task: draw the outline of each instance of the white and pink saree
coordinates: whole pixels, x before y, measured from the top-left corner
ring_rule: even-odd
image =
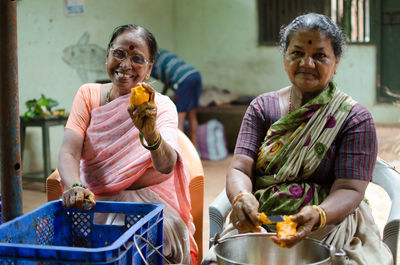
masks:
[[[165,218],[164,227],[165,242],[164,247],[164,254],[174,258],[176,263],[182,263],[189,264],[195,260],[197,255],[197,247],[193,237],[194,229],[192,217],[190,213],[189,176],[184,159],[181,155],[177,142],[177,115],[175,105],[167,97],[157,93],[155,97],[155,102],[157,106],[157,121],[156,126],[159,130],[163,139],[178,152],[178,160],[170,178],[161,183],[138,190],[127,190],[139,177],[144,176],[151,178],[160,173],[152,168],[151,153],[140,144],[139,132],[132,122],[127,110],[129,102],[129,95],[122,96],[105,105],[95,108],[91,112],[90,124],[86,131],[81,160],[81,171],[80,176],[82,181],[96,196],[96,200],[136,201],[162,203],[166,206],[164,213]]]

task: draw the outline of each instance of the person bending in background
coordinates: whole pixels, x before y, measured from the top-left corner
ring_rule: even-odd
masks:
[[[75,97],[65,130],[63,141],[60,151],[58,168],[65,190],[62,197],[64,206],[82,209],[87,200],[95,203],[94,194],[98,200],[159,203],[164,205],[164,233],[163,252],[172,263],[194,264],[197,257],[197,247],[193,237],[194,225],[190,212],[189,177],[187,168],[179,149],[177,141],[178,117],[175,105],[168,97],[158,93],[144,81],[148,79],[157,53],[157,44],[153,35],[145,28],[135,25],[123,25],[115,29],[107,48],[106,67],[111,83],[103,84],[85,84],[81,86]],[[150,94],[150,101],[137,106],[129,105],[131,88],[136,87],[140,83]],[[104,216],[104,222],[108,224],[116,224],[120,223],[119,216]]]
[[[172,88],[174,91],[174,100],[178,113],[178,126],[180,130],[184,131],[184,123],[187,116],[189,123],[189,137],[196,148],[197,148],[197,135],[198,123],[196,110],[199,104],[199,99],[202,88],[202,83],[201,76],[198,70],[186,63],[173,53],[167,50],[159,49],[156,60],[152,68],[151,76],[163,82],[166,88]]]

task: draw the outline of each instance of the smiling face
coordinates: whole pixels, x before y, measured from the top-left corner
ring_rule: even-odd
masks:
[[[135,87],[138,83],[144,81],[147,74],[151,73],[153,62],[149,62],[150,54],[147,43],[140,31],[136,30],[126,30],[117,37],[115,39],[111,47],[108,51],[106,60],[107,64],[107,72],[115,88],[118,88],[120,96],[131,92],[131,88]],[[147,62],[143,63],[136,63],[139,56]],[[126,55],[124,59],[122,55]]]
[[[295,32],[294,32],[290,39],[287,51],[284,55],[284,61],[285,69],[292,84],[303,93],[322,91],[331,80],[336,71],[340,58],[335,57],[330,38],[323,32],[312,30],[300,30]]]

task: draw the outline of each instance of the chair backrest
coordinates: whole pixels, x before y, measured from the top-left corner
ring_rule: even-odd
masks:
[[[178,144],[181,149],[184,158],[186,159],[189,172],[191,178],[189,186],[191,203],[192,208],[191,211],[196,229],[194,236],[199,251],[197,260],[197,264],[201,264],[203,249],[203,216],[204,194],[204,172],[200,157],[197,151],[190,140],[183,132],[179,130],[178,137]]]
[[[201,160],[195,148],[190,140],[183,132],[179,130],[178,135],[178,144],[187,163],[190,176],[190,181],[189,185],[191,204],[192,208],[191,211],[196,229],[194,236],[196,242],[198,246],[199,252],[197,264],[200,264],[202,259],[203,241],[203,216],[204,194],[204,172]],[[63,191],[61,180],[57,169],[46,179],[46,192],[48,201],[57,200],[62,195]]]

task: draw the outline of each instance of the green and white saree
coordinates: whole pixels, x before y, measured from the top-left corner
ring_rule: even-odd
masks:
[[[350,111],[356,102],[349,96],[342,92],[331,82],[328,87],[317,96],[295,111],[275,122],[269,129],[259,150],[256,166],[256,174],[253,191],[260,204],[259,210],[269,215],[288,215],[297,213],[306,205],[320,204],[329,194],[330,188],[308,181],[309,177],[314,173],[329,148]],[[354,213],[350,215],[339,224],[335,225],[329,225],[319,231],[313,232],[310,236],[333,246],[337,249],[343,249],[346,253],[345,264],[393,264],[391,252],[381,240],[380,235],[367,204],[363,201]]]

